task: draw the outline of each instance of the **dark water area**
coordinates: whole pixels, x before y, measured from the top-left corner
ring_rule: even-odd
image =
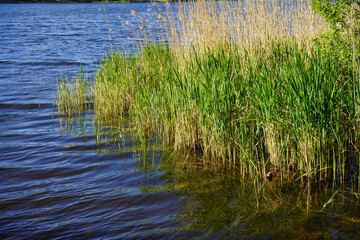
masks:
[[[139,145],[130,131],[113,134],[110,126],[102,128],[102,136],[95,134],[91,114],[85,113],[69,124],[63,122],[54,105],[58,81],[64,76],[70,78],[81,70],[90,75],[98,67],[98,63],[106,53],[116,48],[129,52],[134,51],[132,40],[142,40],[131,27],[136,25],[138,19],[129,12],[133,9],[140,14],[148,14],[149,3],[119,4],[0,4],[0,239],[213,239],[360,239],[360,213],[356,196],[343,193],[327,204],[324,211],[320,211],[333,194],[333,190],[307,192],[292,184],[281,186],[275,182],[266,182],[261,189],[263,197],[257,197],[252,180],[240,177],[237,170],[225,171],[208,166],[201,166],[193,159],[166,153],[152,146]],[[159,31],[154,18],[153,27],[155,33]],[[120,125],[125,128],[129,125],[124,121]],[[155,5],[152,11],[157,11]]]

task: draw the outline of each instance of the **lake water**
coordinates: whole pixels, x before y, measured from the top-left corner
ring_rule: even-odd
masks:
[[[71,78],[82,68],[88,74],[97,69],[97,64],[106,53],[115,48],[133,52],[132,40],[140,40],[133,30],[138,18],[130,13],[132,9],[141,14],[148,14],[149,3],[119,4],[0,4],[0,239],[188,239],[193,238],[208,239],[280,239],[284,238],[307,239],[339,238],[360,239],[360,210],[355,197],[344,193],[326,206],[325,211],[319,211],[332,195],[332,191],[325,192],[313,190],[311,194],[299,190],[296,185],[279,186],[273,182],[266,183],[262,190],[265,197],[257,198],[251,182],[241,177],[234,171],[224,171],[194,164],[184,165],[182,161],[184,157],[171,155],[151,146],[139,146],[131,133],[95,135],[90,114],[84,114],[70,125],[63,124],[53,104],[58,82],[63,76]],[[153,33],[159,32],[154,18]],[[157,11],[158,3],[151,11]],[[103,132],[109,130],[104,126]]]

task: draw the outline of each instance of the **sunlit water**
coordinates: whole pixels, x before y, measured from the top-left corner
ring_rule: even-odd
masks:
[[[0,239],[136,239],[245,238],[277,239],[282,238],[312,239],[331,238],[360,238],[359,224],[360,214],[357,201],[352,202],[340,196],[326,206],[326,211],[319,211],[332,195],[332,190],[328,194],[308,195],[299,190],[294,184],[280,188],[276,183],[267,183],[262,187],[263,197],[257,198],[251,181],[240,178],[235,169],[231,172],[201,167],[184,157],[171,156],[149,146],[139,146],[130,132],[99,136],[95,135],[90,114],[83,114],[70,125],[59,122],[60,117],[53,105],[58,82],[64,76],[71,78],[82,68],[88,74],[95,70],[104,54],[115,48],[127,51],[133,51],[131,40],[141,40],[132,29],[138,19],[129,12],[133,10],[140,14],[148,14],[149,3],[132,4],[0,4]],[[158,32],[154,16],[153,30]],[[156,6],[151,6],[152,11],[157,11]],[[312,210],[308,211],[310,199]]]

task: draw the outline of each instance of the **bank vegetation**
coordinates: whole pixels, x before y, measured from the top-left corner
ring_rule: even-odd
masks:
[[[164,34],[160,39],[148,30],[146,17],[132,11],[139,19],[139,25],[135,27],[139,36],[147,40],[138,44],[141,50],[135,54],[113,51],[102,61],[93,82],[79,76],[72,85],[64,81],[59,85],[58,98],[58,108],[60,112],[69,116],[86,109],[90,101],[94,109],[96,120],[103,122],[130,117],[134,131],[142,139],[155,139],[158,144],[176,151],[196,154],[205,162],[234,169],[247,176],[258,176],[264,180],[270,168],[272,174],[280,176],[284,181],[307,180],[319,182],[326,180],[350,184],[354,188],[358,187],[360,134],[359,23],[359,2],[340,1],[329,5],[327,1],[317,0],[311,3],[307,2],[278,1],[214,2],[197,1],[169,5],[157,18],[163,23]]]

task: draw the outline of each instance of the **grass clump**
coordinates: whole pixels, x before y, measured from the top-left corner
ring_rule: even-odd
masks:
[[[237,167],[240,172],[258,176],[265,176],[267,166],[271,165],[279,169],[292,171],[288,178],[300,179],[302,175],[318,180],[332,177],[335,181],[346,173],[345,157],[348,152],[358,153],[359,131],[359,75],[352,71],[344,71],[343,63],[334,55],[326,55],[313,40],[329,29],[325,20],[312,12],[309,5],[298,3],[257,2],[253,3],[232,2],[228,3],[192,2],[187,4],[179,4],[176,16],[169,14],[164,24],[169,44],[150,44],[142,46],[142,51],[128,56],[123,53],[114,52],[104,59],[96,75],[96,80],[92,86],[94,97],[94,107],[97,118],[102,121],[112,120],[126,116],[130,118],[138,135],[148,139],[157,139],[160,143],[180,151],[191,151],[220,166]],[[72,95],[61,94],[67,89],[65,84],[59,92],[59,110],[65,101],[72,103]],[[82,96],[80,87],[74,91]]]
[[[139,126],[153,127],[152,132],[158,134],[178,150],[191,149],[226,165],[234,163],[251,172],[256,171],[267,162],[281,168],[292,166],[303,173],[325,169],[332,165],[327,161],[329,156],[345,151],[348,144],[354,142],[351,124],[356,115],[348,106],[352,87],[350,83],[343,79],[342,73],[333,68],[332,59],[323,59],[315,51],[311,56],[300,50],[296,43],[289,42],[286,48],[280,49],[275,44],[267,56],[242,56],[236,47],[220,46],[216,51],[204,52],[201,56],[194,48],[189,54],[189,58],[181,69],[176,63],[158,80],[162,83],[151,91],[143,91],[137,97],[134,110],[131,114]],[[283,62],[274,61],[279,57],[284,58]]]
[[[83,71],[81,70],[77,77],[74,77],[71,82],[66,78],[63,77],[61,82],[57,86],[58,88],[57,103],[59,113],[63,114],[70,118],[75,114],[83,112],[87,110],[92,101],[93,95],[91,91],[91,78],[86,77]]]

